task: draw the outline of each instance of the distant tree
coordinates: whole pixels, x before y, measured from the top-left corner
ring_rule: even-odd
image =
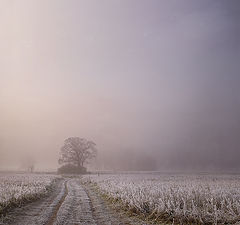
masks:
[[[66,165],[70,164],[75,166],[79,168],[83,168],[84,163],[89,162],[87,161],[97,156],[97,151],[95,147],[96,145],[94,142],[86,140],[87,139],[76,137],[70,137],[65,140],[60,152],[59,164],[62,165],[62,164]]]
[[[34,165],[32,164],[28,166],[28,171],[32,173],[34,172]]]
[[[35,165],[35,161],[32,156],[26,155],[28,156],[25,156],[22,160],[20,168],[21,169],[25,170],[25,171],[33,173],[34,171]]]

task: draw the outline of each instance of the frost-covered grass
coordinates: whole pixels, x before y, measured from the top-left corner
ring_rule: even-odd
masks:
[[[22,205],[23,203],[28,202],[41,197],[48,193],[49,190],[58,176],[51,175],[37,174],[0,174],[0,215],[8,209],[12,207],[17,207]]]
[[[202,224],[233,224],[240,221],[240,176],[236,175],[181,175],[137,174],[127,175],[94,175],[86,176],[82,179],[86,182],[96,183],[102,193],[115,200],[119,200],[132,212],[137,213],[153,220],[159,221],[170,222],[174,224],[187,224],[191,223]]]

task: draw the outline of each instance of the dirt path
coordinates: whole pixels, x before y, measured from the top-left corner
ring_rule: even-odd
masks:
[[[107,205],[95,191],[90,187],[81,185],[79,178],[67,178],[60,181],[56,187],[56,189],[51,195],[40,200],[29,204],[21,208],[14,209],[13,211],[8,214],[8,222],[4,222],[5,225],[76,225],[140,225],[144,223],[134,221],[130,218],[124,217],[107,206]]]

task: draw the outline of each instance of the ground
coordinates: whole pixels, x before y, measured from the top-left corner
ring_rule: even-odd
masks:
[[[26,205],[20,208],[16,208],[10,211],[7,216],[1,224],[8,225],[75,225],[79,224],[84,225],[141,225],[147,224],[135,218],[131,218],[127,216],[123,212],[114,210],[109,205],[93,187],[89,185],[82,185],[80,177],[65,177],[57,183],[53,191],[47,196],[39,200]]]

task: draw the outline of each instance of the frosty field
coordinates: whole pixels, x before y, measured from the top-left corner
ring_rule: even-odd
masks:
[[[87,183],[92,183],[96,184],[101,193],[102,193],[114,201],[120,201],[127,210],[150,219],[158,221],[173,222],[184,224],[188,223],[207,224],[237,224],[240,220],[240,175],[181,175],[137,174],[129,174],[127,175],[98,175],[85,176],[83,180]]]
[[[0,174],[0,215],[8,209],[18,209],[14,211],[10,210],[12,219],[9,223],[2,222],[1,224],[19,224],[23,225],[58,224],[108,224],[110,220],[112,225],[119,224],[119,215],[123,224],[130,224],[135,225],[150,224],[154,223],[159,224],[239,224],[240,220],[240,175],[191,175],[148,173],[129,174],[107,174],[75,176],[64,176],[60,180],[58,176],[43,174]],[[112,204],[125,210],[136,217],[131,218],[120,212],[115,210],[114,212],[108,207],[109,201],[105,201],[103,197],[107,198]],[[50,195],[43,198],[48,192],[52,186],[53,190]],[[38,201],[32,201],[37,199],[42,199]],[[55,182],[57,178],[59,182]]]
[[[57,177],[53,175],[23,174],[0,174],[0,216],[7,208],[19,206],[26,202],[36,199],[46,194],[56,178]]]

